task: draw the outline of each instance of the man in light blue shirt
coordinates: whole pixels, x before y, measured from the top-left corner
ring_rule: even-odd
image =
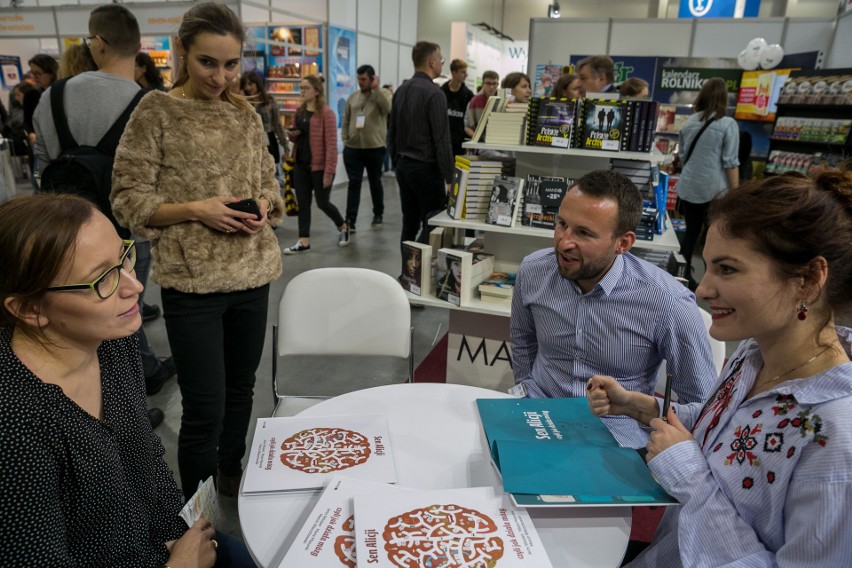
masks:
[[[627,389],[653,394],[658,368],[664,359],[674,378],[673,388],[681,402],[704,402],[717,378],[703,321],[692,293],[666,272],[628,253],[636,239],[634,231],[641,217],[642,207],[640,193],[628,178],[613,171],[593,171],[581,177],[569,191],[561,204],[554,235],[554,248],[537,251],[525,258],[519,269],[513,297],[510,329],[514,378],[529,397],[585,397],[586,381],[593,375],[613,375]],[[642,448],[647,442],[647,433],[633,420],[622,417],[602,418],[622,447]]]

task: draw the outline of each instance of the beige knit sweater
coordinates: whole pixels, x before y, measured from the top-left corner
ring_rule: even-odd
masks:
[[[231,234],[214,230],[199,222],[188,221],[164,227],[146,226],[148,220],[163,203],[183,203],[218,196],[265,198],[274,206],[269,216],[272,223],[282,220],[284,207],[274,175],[274,163],[266,147],[268,141],[259,116],[252,110],[244,110],[222,101],[183,100],[155,90],[143,98],[133,113],[122,137],[114,163],[111,199],[114,214],[119,223],[137,234],[152,239],[153,262],[151,278],[163,287],[190,293],[230,292],[260,287],[277,278],[282,269],[279,245],[270,226],[253,235],[240,232]]]

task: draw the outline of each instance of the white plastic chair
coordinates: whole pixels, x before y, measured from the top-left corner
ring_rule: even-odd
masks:
[[[712,317],[706,310],[699,308],[705,328],[708,333],[707,337],[711,348],[711,353],[714,367],[718,376],[724,366],[726,350],[725,343],[715,339],[709,335],[709,329],[712,324]],[[655,393],[664,393],[667,371],[665,360],[658,370]],[[672,396],[672,400],[677,400],[677,395],[673,391]]]
[[[278,357],[295,355],[328,356],[375,356],[408,359],[408,382],[413,382],[413,332],[409,302],[403,289],[392,276],[369,269],[341,267],[311,269],[295,277],[287,286],[279,304],[277,325],[273,325],[273,360],[272,381],[275,404],[273,416],[292,415],[326,398],[318,395],[294,396],[283,394],[279,387]]]

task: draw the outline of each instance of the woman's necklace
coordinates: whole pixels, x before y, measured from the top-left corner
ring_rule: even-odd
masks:
[[[830,346],[824,349],[803,363],[793,367],[787,371],[778,375],[771,379],[762,383],[756,385],[754,386],[759,388],[772,383],[804,367],[812,362],[831,348]]]

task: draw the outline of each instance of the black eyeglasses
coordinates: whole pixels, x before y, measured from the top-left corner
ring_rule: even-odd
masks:
[[[132,240],[122,240],[125,248],[119,259],[119,263],[106,271],[90,283],[76,284],[57,286],[47,288],[48,291],[70,291],[93,290],[102,299],[106,299],[113,295],[119,286],[121,275],[121,269],[129,272],[134,269],[136,261],[136,255],[135,242]]]

